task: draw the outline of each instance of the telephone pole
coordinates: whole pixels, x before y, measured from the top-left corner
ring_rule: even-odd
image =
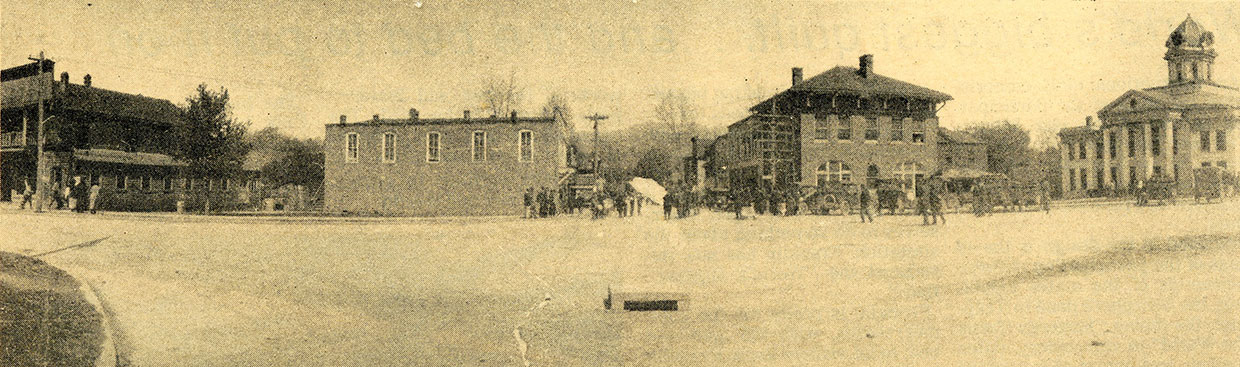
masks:
[[[50,181],[50,173],[48,170],[45,153],[45,109],[44,105],[45,101],[45,91],[49,91],[52,86],[48,83],[43,83],[42,76],[44,72],[45,63],[46,59],[43,51],[40,51],[38,58],[27,58],[37,62],[36,91],[38,97],[37,118],[37,131],[38,139],[36,165],[36,181],[35,208],[36,212],[44,212]]]
[[[600,162],[599,155],[600,148],[599,143],[599,121],[607,119],[608,116],[595,113],[584,118],[586,118],[593,121],[593,151],[594,149],[592,160],[592,167],[596,175],[600,172],[598,172]]]

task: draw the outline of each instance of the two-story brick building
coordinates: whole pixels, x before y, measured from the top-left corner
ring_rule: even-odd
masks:
[[[1141,186],[1143,182],[1155,176],[1164,176],[1175,181],[1183,193],[1194,185],[1194,170],[1213,166],[1228,169],[1240,161],[1240,152],[1234,139],[1240,132],[1240,90],[1214,82],[1213,64],[1217,54],[1214,49],[1214,35],[1188,17],[1168,36],[1163,57],[1167,62],[1168,85],[1128,91],[1096,113],[1101,123],[1096,126],[1088,119],[1085,126],[1070,127],[1060,131],[1062,189],[1067,197],[1085,196],[1091,192],[1124,192]]]
[[[570,182],[575,171],[569,165],[572,152],[569,146],[570,126],[559,117],[523,117],[516,116],[472,118],[467,110],[462,118],[420,118],[415,108],[408,118],[380,119],[377,115],[371,120],[350,122],[342,115],[340,122],[326,125],[325,145],[325,211],[334,212],[369,213],[426,216],[518,215],[523,213],[523,194],[527,188],[542,189],[557,189]]]
[[[729,126],[728,133],[718,138],[715,146],[717,163],[708,165],[714,171],[707,173],[732,187],[759,187],[818,186],[832,181],[855,183],[894,178],[915,186],[916,180],[936,172],[948,160],[960,165],[985,169],[985,146],[965,134],[940,130],[937,113],[952,97],[947,94],[876,74],[872,55],[863,55],[858,68],[838,66],[809,79],[803,79],[801,67],[792,69],[792,87],[755,105],[750,109],[751,115]]]

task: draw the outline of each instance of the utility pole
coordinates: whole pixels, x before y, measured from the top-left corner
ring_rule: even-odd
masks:
[[[36,212],[44,212],[50,181],[50,173],[48,170],[45,153],[45,106],[44,108],[45,99],[44,92],[53,86],[43,84],[42,79],[46,59],[43,51],[40,51],[38,59],[28,58],[37,62],[37,71],[36,80],[39,84],[36,88],[38,98],[37,121],[37,129],[38,139],[36,165],[36,184],[35,207]]]
[[[598,171],[600,162],[599,155],[600,148],[599,143],[599,121],[607,119],[608,116],[595,113],[594,114],[584,117],[593,121],[593,151],[594,149],[592,160],[593,169],[596,175],[600,174]]]

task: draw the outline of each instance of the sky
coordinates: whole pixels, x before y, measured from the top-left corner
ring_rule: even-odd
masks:
[[[381,117],[406,117],[410,108],[419,108],[422,117],[458,117],[465,110],[482,111],[478,90],[487,76],[514,76],[525,89],[519,113],[536,114],[551,93],[566,95],[582,129],[590,123],[579,117],[595,112],[611,116],[601,128],[616,129],[651,120],[660,97],[672,91],[684,92],[697,107],[701,125],[723,127],[746,116],[751,105],[789,86],[792,67],[803,67],[807,78],[838,65],[855,66],[861,54],[874,54],[875,72],[947,93],[955,98],[940,111],[940,125],[953,128],[1002,119],[1017,122],[1043,138],[1063,127],[1075,126],[1129,89],[1166,85],[1165,45],[1168,34],[1189,14],[1216,37],[1215,81],[1240,86],[1240,8],[1233,3],[1121,2],[892,2],[565,0],[525,1],[502,0],[262,1],[4,1],[0,10],[0,62],[5,68],[25,63],[41,50],[77,83],[88,73],[97,87],[167,99],[179,104],[201,83],[230,90],[235,116],[257,128],[273,126],[298,137],[322,137],[325,125],[347,114],[350,121]]]

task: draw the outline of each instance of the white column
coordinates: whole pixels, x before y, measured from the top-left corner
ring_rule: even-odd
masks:
[[[1174,179],[1174,168],[1175,156],[1173,146],[1174,140],[1174,136],[1173,132],[1175,127],[1175,120],[1169,118],[1164,121],[1161,140],[1162,166],[1162,171],[1166,176]]]
[[[1128,153],[1128,145],[1129,137],[1128,135],[1129,129],[1127,125],[1122,124],[1118,126],[1117,136],[1118,142],[1117,147],[1118,169],[1119,177],[1116,178],[1116,189],[1123,187],[1128,187],[1128,178],[1130,173],[1128,169],[1128,164],[1129,160]]]
[[[1071,157],[1070,154],[1070,143],[1061,143],[1061,191],[1065,197],[1070,193],[1070,181],[1069,169]]]

